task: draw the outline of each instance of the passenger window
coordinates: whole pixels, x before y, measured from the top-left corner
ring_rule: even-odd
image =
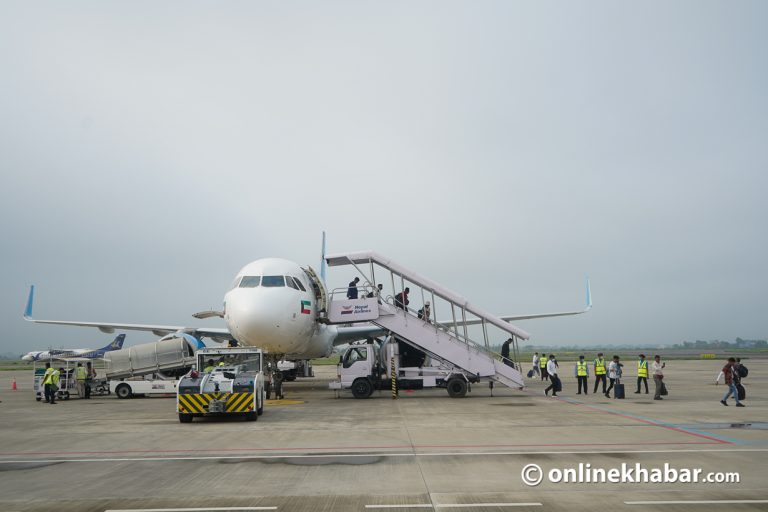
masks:
[[[244,276],[240,282],[239,287],[244,288],[253,288],[258,287],[260,282],[261,276]]]
[[[297,285],[300,290],[306,292],[306,290],[302,283],[301,282],[299,278],[293,277],[293,279]]]
[[[284,287],[285,285],[284,276],[263,276],[261,284],[264,287]]]
[[[293,277],[287,276],[285,276],[285,278],[287,286],[292,288],[298,290],[298,288],[292,278]]]

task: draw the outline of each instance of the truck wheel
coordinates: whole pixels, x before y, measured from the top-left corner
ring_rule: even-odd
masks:
[[[361,399],[367,398],[371,396],[373,392],[373,388],[369,380],[365,378],[357,378],[353,383],[351,388],[353,396],[356,398]]]
[[[467,392],[467,383],[464,379],[460,378],[451,378],[447,383],[447,390],[450,397],[455,398],[460,398],[465,396]]]
[[[180,423],[191,423],[193,420],[193,416],[190,414],[186,414],[180,413],[178,414]]]
[[[132,392],[131,387],[127,384],[120,384],[115,390],[116,396],[121,399],[126,399],[132,397]]]
[[[37,396],[36,399],[36,401],[40,402],[41,401],[41,397]]]
[[[68,400],[70,399],[70,395],[68,391],[65,391],[63,394],[63,396],[64,400]]]
[[[257,421],[258,417],[258,416],[257,412],[249,412],[244,415],[246,421]]]

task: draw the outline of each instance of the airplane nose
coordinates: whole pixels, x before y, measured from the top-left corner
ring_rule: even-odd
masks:
[[[23,361],[27,361],[28,362],[33,361],[33,360],[32,356],[28,355],[24,355],[22,358]]]
[[[262,289],[251,290],[247,289],[237,289],[230,293],[226,300],[226,315],[225,320],[230,330],[240,342],[246,345],[257,346],[271,352],[285,352],[295,349],[294,344],[298,341],[292,336],[299,302],[291,293],[286,293],[289,289],[266,290]]]

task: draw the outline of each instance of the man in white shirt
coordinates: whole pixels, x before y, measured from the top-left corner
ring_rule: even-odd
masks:
[[[552,395],[553,397],[557,396],[557,391],[561,389],[561,385],[558,373],[558,368],[554,353],[549,355],[549,360],[547,363],[547,371],[549,375],[551,383],[545,390],[545,395],[547,396],[550,389],[553,391]]]
[[[606,398],[610,398],[610,392],[613,388],[616,383],[620,380],[622,372],[621,367],[624,366],[620,363],[620,359],[618,355],[614,355],[612,360],[608,367],[609,385],[605,393]]]
[[[655,391],[654,400],[662,400],[661,393],[662,386],[663,380],[663,373],[662,371],[665,366],[665,363],[661,363],[660,356],[655,354],[654,361],[651,365],[651,371],[654,379]]]
[[[539,373],[539,353],[535,351],[532,362],[534,372],[537,376]]]

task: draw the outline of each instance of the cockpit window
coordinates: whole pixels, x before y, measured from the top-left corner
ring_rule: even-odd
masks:
[[[251,288],[258,287],[260,283],[261,276],[244,276],[240,282],[239,287],[244,288]]]
[[[293,279],[296,283],[299,289],[306,292],[306,290],[302,283],[301,282],[299,278],[293,277]]]
[[[285,285],[284,276],[263,276],[261,284],[264,287],[284,287]]]
[[[292,277],[288,276],[285,276],[285,278],[287,286],[292,288],[298,290],[298,288],[294,281]]]

